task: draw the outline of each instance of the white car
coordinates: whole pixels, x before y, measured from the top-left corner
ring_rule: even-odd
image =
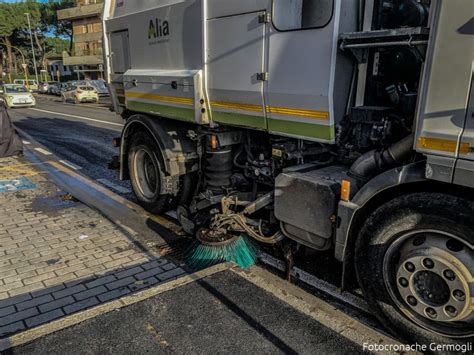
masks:
[[[24,79],[15,79],[12,83],[22,85],[33,91],[37,91],[39,88],[38,82],[35,80],[28,80],[28,81]]]
[[[32,107],[36,105],[36,101],[32,93],[29,92],[26,87],[20,84],[5,84],[2,86],[0,86],[0,97],[5,103],[8,108],[17,107]]]

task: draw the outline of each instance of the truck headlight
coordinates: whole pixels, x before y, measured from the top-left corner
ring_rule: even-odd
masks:
[[[9,95],[7,95],[6,98],[7,102],[10,103],[13,101],[13,96]]]

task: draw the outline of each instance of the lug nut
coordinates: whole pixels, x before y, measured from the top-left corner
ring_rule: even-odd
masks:
[[[432,259],[427,258],[423,260],[423,264],[426,268],[431,269],[434,267],[434,263]]]
[[[456,316],[458,312],[457,313],[457,309],[453,306],[449,305],[445,307],[445,310],[448,315],[452,317]]]
[[[416,269],[415,268],[414,264],[410,262],[406,262],[405,265],[405,269],[410,272],[412,272]]]
[[[461,302],[465,301],[466,297],[464,292],[458,289],[453,291],[453,295],[455,299]]]
[[[402,277],[403,278],[399,278],[399,284],[403,287],[407,287],[409,283],[407,279]]]
[[[415,306],[417,305],[417,301],[415,297],[411,296],[408,296],[407,299],[408,304],[412,305],[410,306]]]
[[[437,313],[436,312],[433,308],[429,307],[425,309],[426,314],[431,318],[433,319],[437,317]]]
[[[448,280],[450,281],[454,281],[456,277],[454,272],[453,271],[448,269],[443,272],[444,277]]]

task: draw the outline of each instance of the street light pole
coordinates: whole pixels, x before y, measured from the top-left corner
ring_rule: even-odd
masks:
[[[35,56],[34,46],[32,34],[30,19],[30,13],[25,13],[25,14],[27,17],[30,34],[30,39],[32,51],[34,68],[36,80],[37,83],[39,83],[36,61]]]

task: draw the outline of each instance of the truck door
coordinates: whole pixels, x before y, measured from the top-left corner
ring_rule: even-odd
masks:
[[[465,128],[461,139],[459,151],[459,159],[457,162],[454,177],[454,183],[472,187],[474,187],[474,72],[471,76],[471,81],[470,98],[467,106]]]
[[[279,134],[324,142],[333,142],[335,133],[335,115],[331,107],[343,107],[346,94],[344,88],[338,92],[337,97],[332,97],[334,83],[337,39],[336,15],[341,4],[332,0],[273,0],[272,25],[269,30],[268,43],[268,70],[269,78],[266,90],[266,97],[268,130],[274,133]],[[343,19],[350,24],[348,15]],[[339,70],[346,70],[339,65]]]
[[[125,97],[123,81],[123,74],[131,67],[130,63],[129,40],[129,34],[128,30],[119,31],[110,33],[110,43],[112,52],[111,59],[111,88],[110,86],[111,95],[116,96],[118,101],[121,106],[125,106]]]
[[[243,14],[212,19],[208,19],[208,40],[207,51],[208,73],[208,87],[211,111],[213,121],[234,125],[265,129],[266,125],[265,108],[263,95],[264,71],[264,54],[266,23],[261,19],[265,12],[253,12]]]

